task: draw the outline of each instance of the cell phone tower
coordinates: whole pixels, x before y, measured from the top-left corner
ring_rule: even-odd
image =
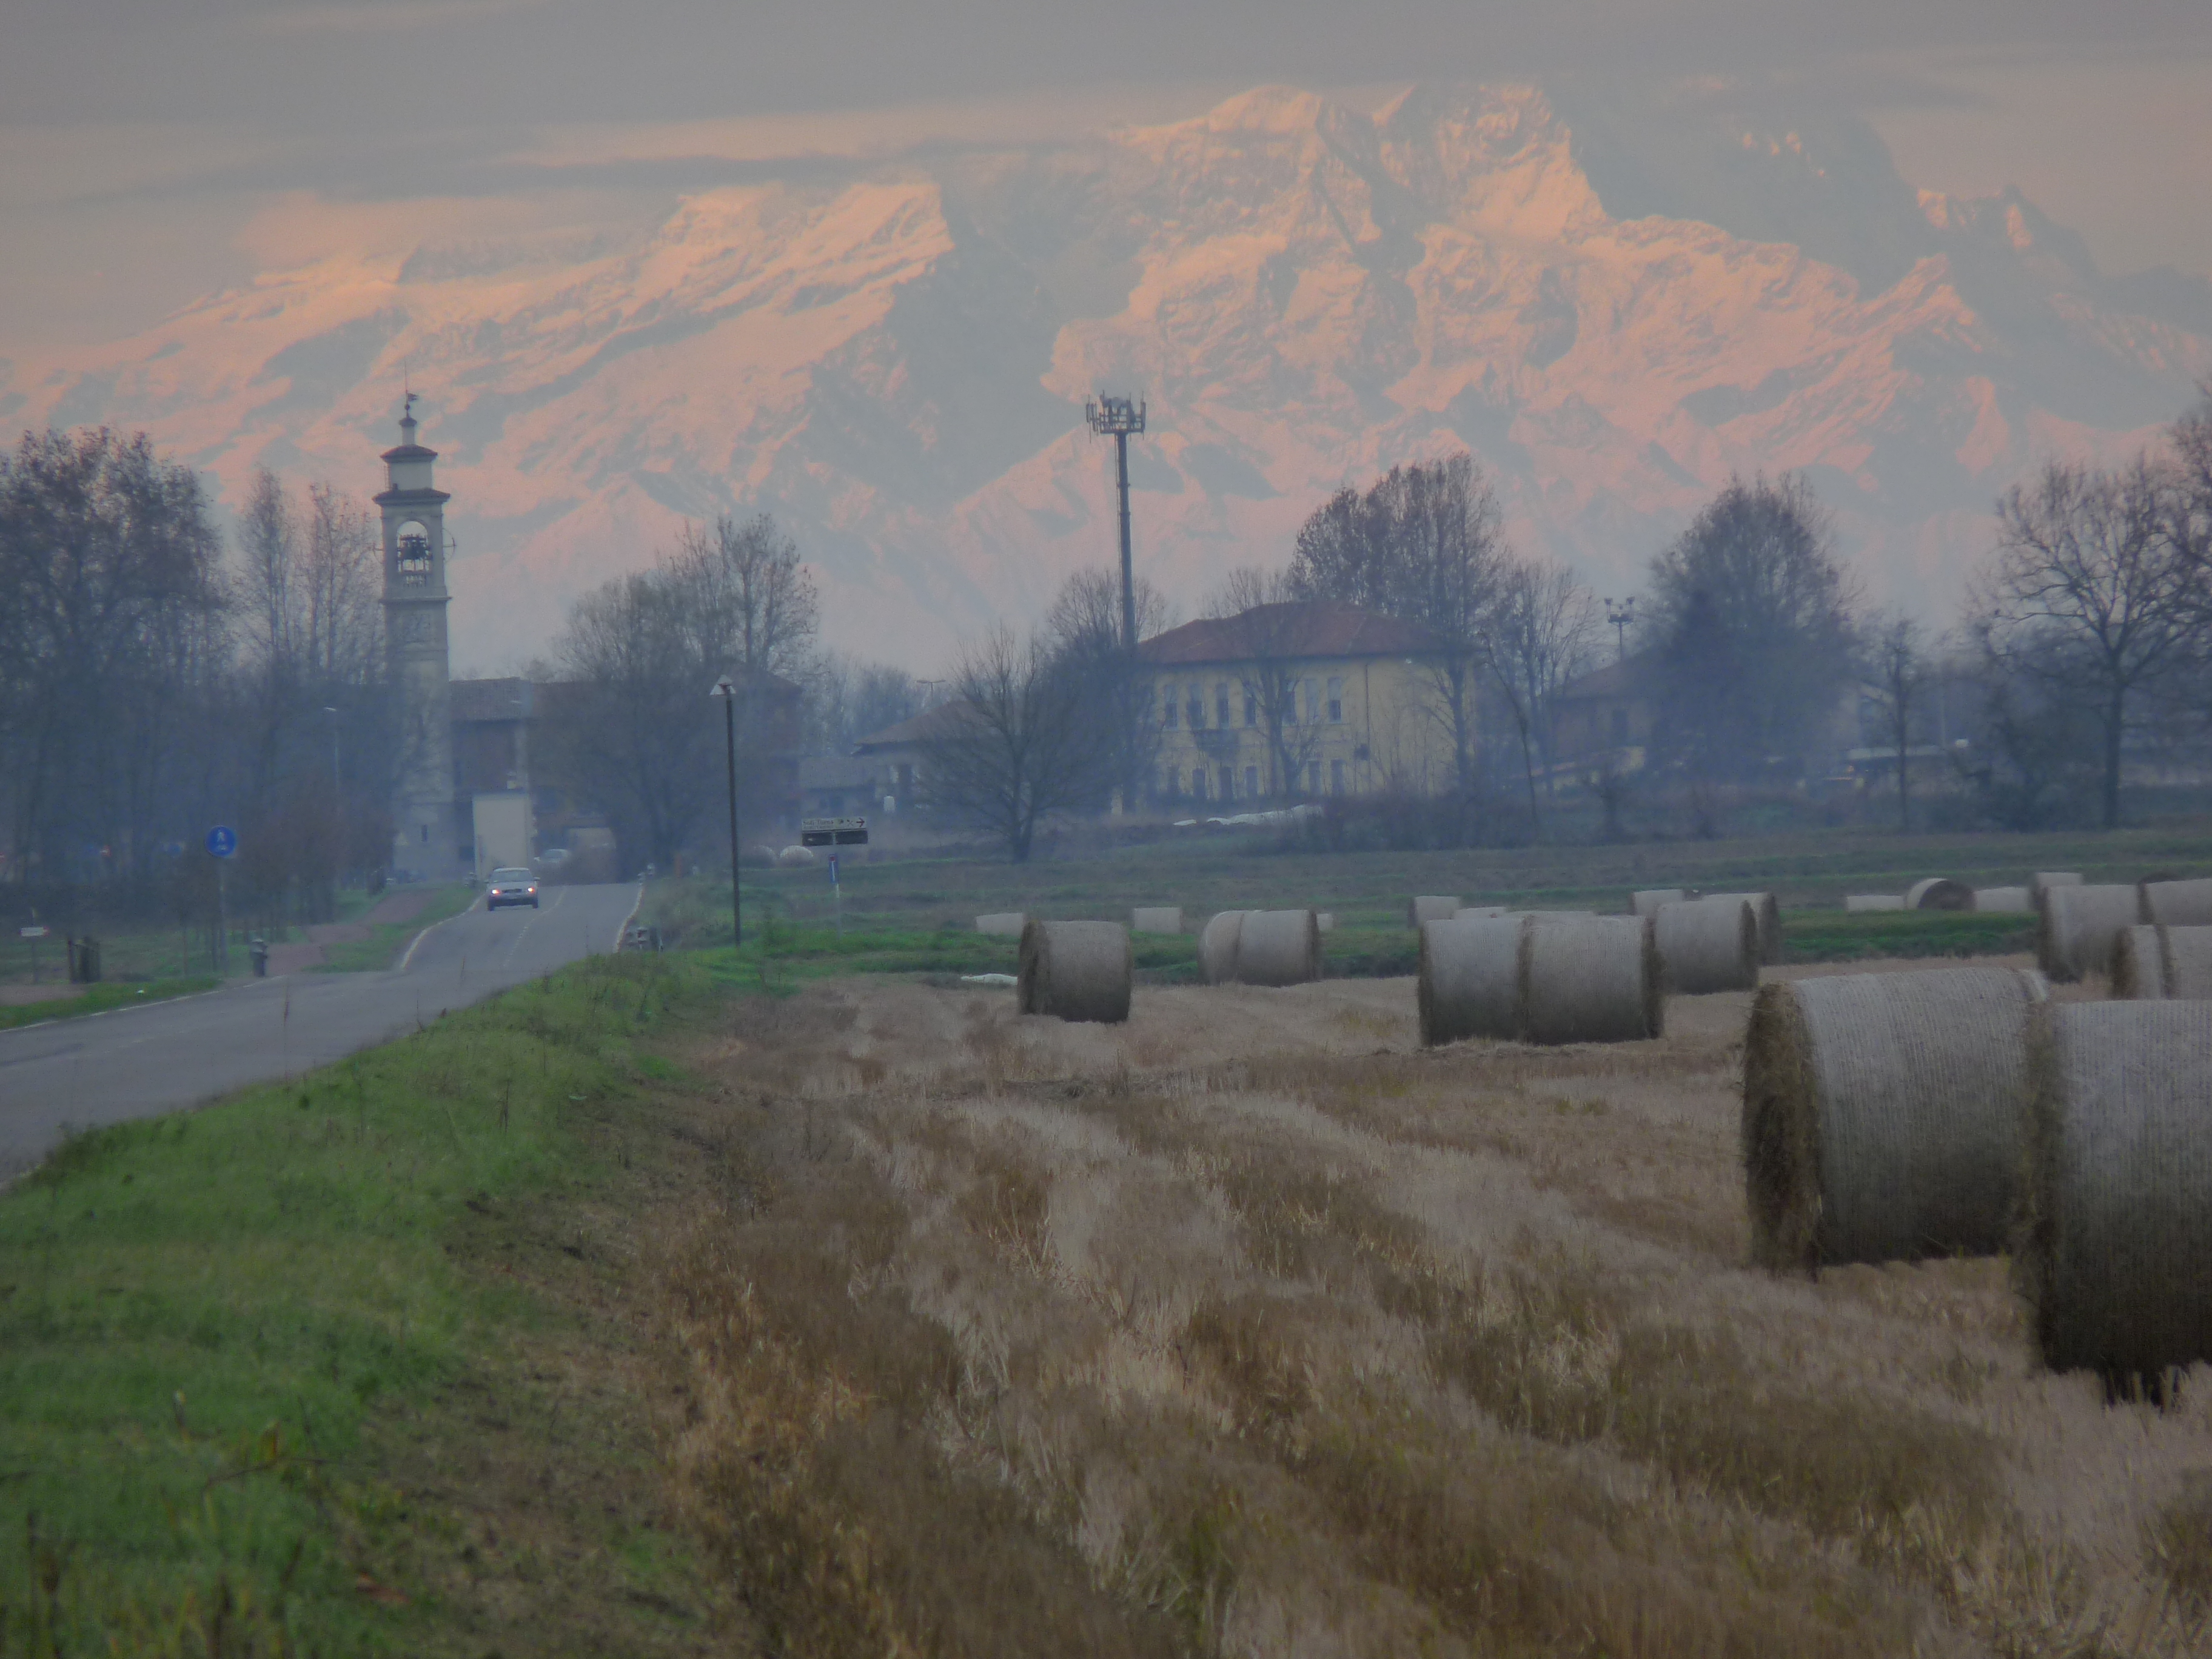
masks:
[[[1095,402],[1086,404],[1085,416],[1092,432],[1115,437],[1116,447],[1123,636],[1124,648],[1133,657],[1138,645],[1133,592],[1127,443],[1131,434],[1143,434],[1146,425],[1146,404],[1127,398],[1110,397],[1102,392]]]

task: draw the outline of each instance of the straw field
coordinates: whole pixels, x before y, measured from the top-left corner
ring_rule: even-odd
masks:
[[[1747,993],[1674,1000],[1662,1041],[1548,1049],[1483,1041],[1422,1051],[1410,979],[1254,987],[1139,987],[1126,1024],[1072,1024],[1017,1015],[1013,997],[874,980],[817,982],[787,998],[745,997],[690,1060],[726,1118],[699,1146],[716,1200],[674,1207],[656,1247],[655,1317],[672,1350],[665,1442],[678,1514],[721,1562],[774,1651],[807,1655],[2185,1655],[2212,1639],[2212,1389],[2170,1406],[2107,1405],[2094,1377],[2040,1373],[2003,1261],[1948,1260],[1775,1277],[1751,1267],[1737,1131]]]

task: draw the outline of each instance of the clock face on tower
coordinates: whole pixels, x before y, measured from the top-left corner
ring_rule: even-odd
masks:
[[[409,611],[402,614],[395,619],[395,629],[398,639],[403,644],[419,644],[429,642],[433,637],[433,618],[422,611]]]

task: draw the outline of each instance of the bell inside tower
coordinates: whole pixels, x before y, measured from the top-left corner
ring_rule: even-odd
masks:
[[[429,583],[433,568],[433,555],[428,532],[421,523],[410,520],[400,527],[396,536],[396,571],[401,582],[410,586],[422,586]]]

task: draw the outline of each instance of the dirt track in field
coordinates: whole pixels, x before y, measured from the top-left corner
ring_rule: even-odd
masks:
[[[2106,1406],[2094,1380],[2038,1374],[2002,1261],[1950,1261],[1778,1280],[1748,1267],[1735,1125],[1746,994],[1672,1000],[1661,1042],[1552,1049],[1480,1042],[1419,1051],[1410,979],[1297,987],[1140,989],[1126,1027],[1072,1026],[1013,1014],[1011,996],[856,981],[738,1005],[730,1032],[696,1057],[727,1103],[721,1202],[667,1240],[665,1308],[688,1405],[669,1439],[684,1509],[717,1545],[775,1640],[805,1653],[2185,1654],[2212,1640],[2212,1386],[2187,1387],[2174,1409]]]

